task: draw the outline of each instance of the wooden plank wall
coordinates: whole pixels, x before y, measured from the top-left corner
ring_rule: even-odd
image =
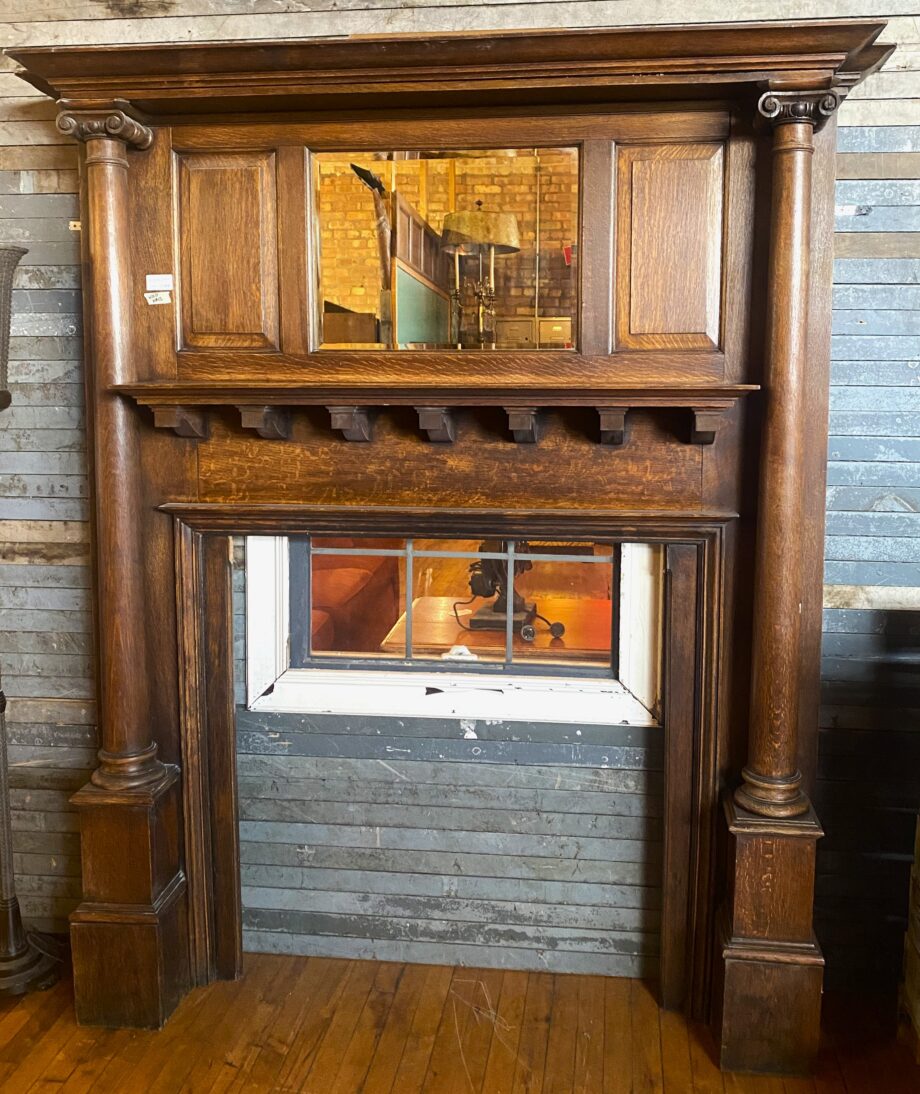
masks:
[[[915,0],[747,0],[730,11],[739,20],[884,17],[891,20],[887,37],[901,46],[886,71],[855,91],[841,110],[834,341],[825,605],[825,700],[817,797],[829,832],[821,847],[817,918],[834,977],[892,974],[905,910],[912,818],[920,797],[916,763],[919,696],[901,681],[904,659],[917,644],[917,618],[906,613],[920,608],[920,359],[920,25]],[[17,277],[11,370],[15,405],[0,418],[0,667],[9,696],[18,879],[26,912],[44,925],[59,923],[75,899],[78,847],[65,797],[92,764],[94,710],[87,597],[85,475],[77,239],[69,224],[76,214],[75,151],[53,128],[54,109],[11,75],[9,61],[0,61],[0,241],[23,243],[31,249]],[[720,21],[730,14],[717,0],[664,1],[654,6],[630,0],[513,3],[461,0],[59,0],[5,0],[4,45],[92,44],[416,31]],[[363,781],[368,768],[355,765],[336,780],[346,801],[349,781]],[[588,782],[568,788],[573,817]],[[884,938],[882,963],[871,956]],[[307,763],[304,779],[320,778]],[[265,777],[253,767],[243,778]]]

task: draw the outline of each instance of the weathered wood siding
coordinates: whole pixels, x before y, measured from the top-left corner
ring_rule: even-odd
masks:
[[[89,44],[443,30],[813,18],[887,17],[900,49],[884,71],[853,93],[840,112],[834,354],[829,462],[825,661],[826,690],[819,770],[819,804],[829,833],[820,850],[818,920],[833,972],[870,968],[868,939],[884,938],[890,973],[906,909],[910,816],[917,806],[917,686],[892,689],[890,664],[918,642],[902,609],[920,609],[920,317],[920,21],[915,0],[748,0],[730,10],[714,0],[644,5],[633,0],[511,3],[451,0],[80,0],[6,0],[5,44]],[[20,895],[30,917],[60,924],[75,900],[78,846],[65,796],[92,765],[94,713],[86,555],[86,500],[77,237],[68,223],[76,217],[76,150],[53,127],[54,108],[11,75],[9,61],[0,61],[0,239],[31,248],[17,276],[11,371],[15,405],[0,417],[0,665],[10,703],[9,718]],[[329,851],[324,862],[271,864],[311,873],[306,879],[320,892],[318,870],[337,870],[342,895],[347,871],[437,878],[446,851],[392,848],[384,870],[373,845],[361,859],[357,848]],[[304,757],[304,782],[336,783],[337,808],[370,807],[358,790],[375,770],[381,796],[394,790],[376,759],[327,757]],[[576,817],[598,767],[565,767],[569,779],[552,817]],[[481,786],[483,766],[459,758],[449,764],[459,792]],[[322,922],[353,914],[339,901]],[[414,768],[413,787],[434,776],[428,768]],[[376,907],[393,908],[392,895],[378,893]],[[252,768],[253,788],[267,776]]]
[[[463,720],[257,713],[237,705],[237,729],[244,948],[258,952],[283,952],[632,976],[655,974],[660,936],[663,764],[660,728]],[[243,548],[235,550],[234,618],[238,705],[244,701],[245,637]]]

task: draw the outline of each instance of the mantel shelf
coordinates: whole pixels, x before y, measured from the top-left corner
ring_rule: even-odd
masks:
[[[269,384],[215,384],[154,382],[119,386],[113,390],[152,410],[156,427],[173,430],[179,436],[194,439],[208,439],[207,409],[234,407],[239,413],[241,426],[265,439],[286,440],[291,436],[290,409],[323,406],[329,411],[331,427],[349,442],[370,442],[373,438],[373,411],[394,406],[412,406],[417,411],[420,431],[433,443],[452,443],[456,438],[456,410],[500,406],[507,414],[509,432],[516,443],[537,443],[541,432],[543,411],[552,408],[582,407],[596,410],[599,417],[599,442],[610,447],[626,443],[628,412],[641,408],[677,408],[690,411],[692,422],[688,437],[690,443],[712,445],[728,411],[743,396],[759,389],[757,385],[653,385],[529,390],[496,388],[471,390],[444,386],[419,386],[403,390],[366,385],[322,387]]]
[[[176,406],[207,407],[253,405],[281,407],[351,405],[366,407],[411,406],[485,407],[489,406],[588,407],[613,406],[662,408],[666,407],[726,409],[739,399],[760,389],[758,384],[642,384],[595,386],[588,388],[543,386],[529,390],[513,387],[476,388],[436,385],[418,385],[402,388],[391,385],[336,385],[170,382],[158,381],[120,385],[111,390],[130,397],[141,406]]]

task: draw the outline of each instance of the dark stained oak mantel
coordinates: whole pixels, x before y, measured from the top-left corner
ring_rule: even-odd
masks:
[[[236,534],[423,534],[593,536],[661,543],[667,560],[661,1000],[718,1024],[724,1064],[783,1073],[805,1068],[815,1047],[823,961],[811,932],[815,842],[822,833],[809,804],[808,752],[816,734],[820,651],[822,526],[830,333],[835,110],[849,90],[886,61],[882,20],[803,22],[259,42],[15,49],[24,78],[59,103],[59,131],[81,141],[88,368],[87,418],[93,458],[102,752],[92,782],[80,792],[84,898],[74,923],[75,993],[82,1022],[160,1026],[187,987],[240,973],[241,928],[232,669],[232,598],[226,537]],[[322,336],[311,219],[311,155],[326,149],[532,148],[541,143],[580,149],[576,351],[318,351]],[[171,277],[173,307],[147,307],[145,277]]]

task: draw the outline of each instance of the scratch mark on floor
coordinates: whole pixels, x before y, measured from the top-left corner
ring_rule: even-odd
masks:
[[[471,1093],[475,1094],[475,1089],[466,1059],[459,1028],[459,1024],[457,1012],[456,1000],[452,999],[452,1005],[453,1015],[456,1034],[460,1056],[469,1086]]]

